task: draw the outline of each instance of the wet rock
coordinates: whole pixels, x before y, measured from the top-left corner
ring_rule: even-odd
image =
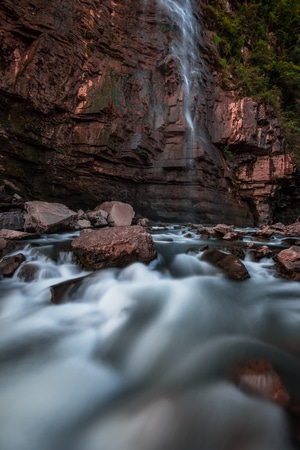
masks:
[[[1,272],[4,277],[12,277],[13,275],[20,266],[25,260],[25,256],[21,253],[19,253],[19,254],[7,257],[3,259],[0,263],[0,274]]]
[[[25,229],[24,228],[24,217],[22,211],[14,211],[10,212],[6,212],[0,213],[0,229],[21,230]]]
[[[269,258],[273,257],[276,252],[268,247],[267,245],[263,245],[256,248],[251,249],[249,252],[254,258],[254,259],[258,261],[264,258]]]
[[[223,240],[233,241],[234,240],[239,240],[240,238],[241,237],[239,233],[234,231],[230,231],[232,232],[229,232],[224,235],[223,236]]]
[[[77,213],[71,210],[65,205],[58,203],[51,203],[40,201],[25,202],[25,221],[24,228],[25,230],[34,231],[40,233],[50,233],[64,231],[73,229],[77,218]]]
[[[13,251],[14,251],[20,247],[20,244],[15,241],[8,239],[0,238],[0,258],[1,258],[10,253]]]
[[[295,281],[300,281],[300,246],[293,246],[288,249],[283,250],[279,252],[276,258],[278,271],[281,276]]]
[[[223,236],[227,234],[228,233],[232,233],[234,229],[234,227],[233,226],[229,226],[224,224],[217,224],[213,229],[218,235]]]
[[[110,202],[106,202],[101,204],[101,208],[108,213],[107,221],[109,225],[114,226],[128,226],[132,224],[132,221],[135,215],[135,213],[131,205],[129,204],[117,201]]]
[[[145,231],[141,226],[118,227],[106,228],[98,230],[84,230],[79,237],[72,242],[72,246],[73,250],[83,265],[90,269],[101,269],[107,267],[121,267],[134,262],[149,262],[156,258],[156,249],[151,235]]]
[[[17,277],[25,282],[30,282],[36,279],[39,271],[39,267],[37,264],[27,263],[20,268],[20,270]]]
[[[78,229],[82,229],[91,228],[92,226],[91,222],[87,219],[79,219],[77,222],[75,227]]]
[[[227,254],[215,249],[209,249],[202,255],[202,260],[207,262],[221,269],[226,276],[231,279],[238,280],[244,280],[251,277],[250,276],[244,264],[240,260],[240,259],[233,255]]]
[[[298,221],[292,224],[287,226],[286,229],[286,234],[291,235],[300,236],[300,221]]]
[[[62,304],[71,301],[72,296],[77,290],[81,284],[82,280],[86,278],[86,276],[82,276],[84,277],[80,277],[62,282],[54,285],[50,287],[51,295],[51,303],[56,304]]]
[[[34,238],[39,236],[39,234],[29,233],[20,231],[3,229],[1,230],[0,231],[0,238],[2,238],[10,240],[20,240]]]
[[[290,400],[290,396],[277,373],[269,362],[264,360],[252,360],[240,366],[235,375],[237,384],[243,389],[245,390],[266,398],[276,403],[285,408],[288,407]]]
[[[101,208],[97,208],[92,211],[87,212],[87,217],[88,219],[94,227],[103,227],[108,226],[108,220],[107,222],[108,213],[102,209]]]

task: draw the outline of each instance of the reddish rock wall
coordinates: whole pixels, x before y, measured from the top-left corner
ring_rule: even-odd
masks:
[[[272,134],[266,132],[269,126],[260,109],[253,113],[254,103],[246,99],[238,102],[218,91],[203,62],[202,75],[204,80],[203,97],[196,103],[196,114],[208,130],[188,153],[186,149],[186,127],[183,111],[183,87],[178,65],[171,54],[171,43],[175,33],[155,1],[149,2],[146,9],[142,0],[129,0],[122,2],[115,0],[65,0],[49,2],[42,0],[1,0],[0,9],[0,180],[11,179],[27,198],[66,203],[70,207],[92,208],[105,200],[119,200],[131,203],[137,211],[152,218],[174,221],[223,222],[245,225],[253,224],[252,214],[245,200],[251,199],[252,205],[264,204],[258,213],[259,220],[270,220],[270,210],[265,215],[261,210],[270,203],[267,197],[276,190],[280,179],[291,175],[292,166],[283,146],[280,130],[273,124]],[[232,175],[216,147],[222,147],[225,141],[237,150]],[[238,185],[243,193],[240,197],[237,192]]]

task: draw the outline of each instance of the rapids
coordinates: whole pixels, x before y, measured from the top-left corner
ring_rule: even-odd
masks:
[[[271,450],[287,450],[295,448],[290,436],[288,419],[284,410],[274,404],[245,392],[233,383],[229,374],[238,362],[255,356],[270,360],[295,398],[299,398],[300,298],[300,284],[279,279],[272,260],[253,261],[247,257],[244,262],[251,276],[249,280],[238,282],[227,279],[217,270],[201,260],[201,246],[206,242],[187,228],[170,227],[166,229],[157,227],[152,233],[158,250],[158,258],[149,265],[136,263],[123,268],[107,269],[91,273],[82,270],[73,260],[69,245],[75,234],[52,235],[25,242],[22,251],[26,259],[14,276],[0,281],[0,450]],[[58,305],[51,304],[51,285],[80,277],[81,281],[76,283],[62,303]],[[270,244],[276,246],[284,245],[279,238]],[[208,240],[210,247],[220,243],[215,240]]]

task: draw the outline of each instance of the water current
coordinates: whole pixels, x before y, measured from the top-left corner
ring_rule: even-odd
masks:
[[[135,263],[123,268],[114,268],[88,273],[75,263],[69,249],[69,243],[77,234],[51,235],[25,242],[21,251],[27,259],[12,278],[2,278],[0,285],[0,449],[6,450],[274,450],[295,448],[290,436],[287,415],[281,407],[244,391],[227,375],[239,360],[262,356],[272,362],[294,396],[299,396],[300,302],[300,283],[284,281],[278,277],[272,259],[255,262],[246,255],[245,264],[252,278],[241,282],[229,280],[219,271],[201,260],[203,240],[190,229],[171,227],[151,230],[159,253],[157,259],[148,265]],[[51,286],[70,279],[76,279],[60,304],[51,303]],[[270,245],[285,246],[280,240],[274,239]],[[220,244],[217,240],[209,239],[210,247]]]

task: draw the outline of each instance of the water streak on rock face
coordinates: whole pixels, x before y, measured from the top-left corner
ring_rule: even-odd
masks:
[[[216,151],[213,151],[208,139],[207,133],[203,126],[201,118],[201,104],[204,100],[203,88],[210,78],[208,70],[204,62],[199,53],[199,42],[204,47],[199,17],[193,0],[158,0],[162,11],[161,21],[161,26],[169,27],[173,31],[174,37],[171,48],[173,57],[180,70],[181,84],[178,88],[183,90],[180,96],[182,102],[183,112],[186,124],[185,152],[185,156],[187,160],[187,166],[191,167],[193,162],[194,152],[199,145],[219,162],[220,160]]]

